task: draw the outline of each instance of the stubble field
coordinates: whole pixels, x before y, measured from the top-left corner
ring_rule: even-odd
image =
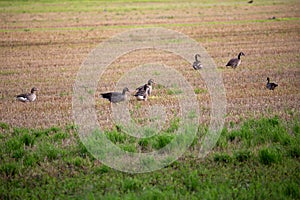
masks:
[[[0,110],[2,157],[3,164],[1,168],[2,185],[0,197],[4,199],[17,198],[26,193],[29,199],[35,195],[16,188],[34,188],[29,177],[35,179],[40,185],[41,194],[37,198],[63,196],[93,198],[109,196],[108,198],[136,198],[140,195],[145,198],[194,198],[219,199],[218,193],[225,195],[224,198],[239,198],[245,190],[248,195],[240,198],[299,198],[299,149],[300,65],[300,3],[296,0],[255,1],[251,5],[245,1],[232,0],[220,1],[131,1],[123,0],[110,2],[106,1],[0,1]],[[161,27],[177,31],[190,37],[202,45],[214,60],[225,87],[227,104],[224,129],[215,149],[206,161],[195,159],[197,144],[185,156],[175,163],[159,172],[154,173],[155,179],[148,174],[130,175],[109,169],[94,159],[79,144],[72,114],[72,102],[73,86],[79,69],[90,53],[94,49],[102,42],[117,34],[136,28],[147,28],[150,27]],[[109,102],[98,97],[101,92],[113,91],[119,79],[127,73],[139,66],[151,63],[163,64],[176,70],[189,82],[196,94],[201,115],[199,119],[201,136],[209,125],[211,106],[210,94],[205,83],[188,62],[171,53],[153,49],[133,51],[118,58],[108,67],[99,80],[95,94],[98,123],[107,130],[109,135],[120,134],[123,140],[116,139],[115,143],[123,145],[130,151],[150,151],[157,148],[154,143],[149,146],[135,147],[123,133],[118,133],[111,118],[111,108]],[[131,96],[128,104],[133,117],[141,118],[140,123],[144,123],[148,107],[155,105],[164,105],[169,123],[166,132],[176,125],[177,101],[172,97],[173,93],[159,83],[154,87],[153,96],[146,102],[138,102]],[[31,103],[23,103],[15,101],[15,96],[20,93],[29,92],[32,87],[39,88],[36,101]],[[37,149],[50,148],[51,145],[59,152],[53,158],[42,150],[37,152],[36,160],[29,164],[24,164],[27,155],[33,155]],[[241,50],[245,53],[240,66],[234,69],[224,67],[228,60],[236,56]],[[282,147],[284,153],[279,160],[264,161],[264,151],[279,152]],[[26,134],[30,135],[40,131],[51,139],[39,139],[39,134],[35,135],[33,144],[23,141]],[[266,80],[267,76],[279,85],[274,91],[266,90]],[[59,188],[59,194],[52,194],[41,176],[46,174],[50,186]],[[25,145],[9,147],[5,150],[9,140],[16,137]],[[258,142],[251,134],[262,131],[263,142]],[[274,188],[279,188],[282,176],[287,186],[272,192]],[[260,191],[259,184],[263,185],[265,180],[272,182]],[[21,156],[14,157],[15,148],[24,152]],[[275,133],[280,135],[278,141],[270,136]],[[92,173],[102,181],[93,183],[94,178]],[[249,182],[241,182],[243,176],[249,178]],[[79,185],[83,178],[88,186]],[[16,184],[17,180],[22,180],[23,187]],[[38,171],[39,166],[45,167],[45,171]],[[163,189],[166,182],[172,185]],[[16,165],[11,172],[11,163]],[[78,192],[75,188],[77,183],[80,188]],[[182,182],[180,175],[186,176]],[[176,189],[175,184],[180,189],[172,194]],[[60,160],[62,155],[66,155],[65,159]],[[245,149],[245,142],[250,150]],[[275,173],[278,168],[283,171]],[[144,186],[142,179],[147,180]],[[57,183],[61,178],[63,183]],[[69,149],[72,153],[67,156]],[[244,136],[245,132],[251,136]],[[84,179],[85,174],[89,179]],[[219,186],[219,191],[214,185]]]

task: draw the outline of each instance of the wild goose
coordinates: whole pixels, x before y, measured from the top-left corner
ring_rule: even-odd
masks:
[[[36,100],[36,96],[35,92],[39,90],[38,89],[34,87],[31,89],[31,93],[26,93],[17,95],[16,98],[18,101],[25,102],[32,102]]]
[[[137,88],[136,87],[136,92],[134,96],[138,99],[136,100],[142,100],[146,101],[149,95],[150,97],[152,90],[152,84],[156,84],[155,83],[153,79],[149,79],[151,80],[148,80],[148,83]]]
[[[118,92],[114,92],[104,93],[100,94],[102,97],[107,99],[112,103],[117,103],[125,100],[126,98],[126,92],[130,92],[128,88],[126,87],[125,87],[122,92],[123,93]]]
[[[202,69],[203,65],[201,63],[199,59],[198,61],[198,56],[200,59],[200,55],[198,54],[195,55],[195,60],[193,64],[193,68],[196,70]]]
[[[245,56],[246,55],[242,52],[239,53],[237,58],[233,58],[230,60],[229,61],[226,66],[230,66],[235,69],[235,68],[239,66],[241,62],[240,58],[241,56]]]
[[[138,90],[137,91],[134,96],[138,99],[136,100],[142,100],[147,101],[148,95],[149,97],[150,89],[150,88],[148,84],[145,84],[143,88],[141,88]]]
[[[267,82],[266,86],[269,90],[273,90],[279,85],[275,83],[270,83],[270,80],[268,76],[267,78]]]
[[[254,2],[255,1],[251,0],[247,2],[250,3],[250,4]]]

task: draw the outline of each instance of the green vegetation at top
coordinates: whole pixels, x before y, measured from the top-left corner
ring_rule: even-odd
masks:
[[[191,0],[187,1],[165,0],[154,0],[150,1],[144,0],[118,0],[114,1],[104,0],[97,1],[85,0],[82,1],[78,0],[73,1],[71,0],[41,0],[37,1],[27,0],[20,0],[6,1],[0,0],[0,11],[3,13],[36,13],[59,12],[91,12],[95,11],[118,12],[125,12],[139,10],[169,10],[177,8],[202,7],[212,7],[216,5],[229,6],[248,6],[247,2],[242,2],[238,0],[229,0],[222,2],[214,2],[207,0],[203,1]],[[257,5],[263,6],[266,5],[274,5],[274,1],[270,0],[262,0],[255,3]],[[293,4],[297,3],[297,0],[290,0],[288,1],[283,0],[279,1],[276,1],[276,4]]]
[[[197,141],[205,134],[209,134],[207,128],[200,126],[197,139],[183,157],[163,169],[149,173],[139,174],[129,174],[117,171],[102,164],[93,158],[79,140],[76,126],[71,125],[64,128],[52,127],[45,129],[29,129],[11,126],[1,121],[0,126],[0,188],[0,199],[64,199],[68,198],[81,199],[195,199],[200,197],[206,199],[300,199],[299,189],[300,181],[299,169],[300,165],[300,120],[297,114],[294,119],[288,122],[277,117],[248,120],[238,125],[231,123],[224,128],[216,145],[210,154],[203,160],[197,158],[200,145]],[[170,126],[163,135],[144,139],[137,139],[133,140],[118,128],[104,133],[114,143],[125,150],[136,152],[138,147],[154,150],[162,147],[172,141],[172,132],[178,128],[178,120],[174,120]]]
[[[122,29],[135,28],[140,28],[163,27],[185,27],[214,25],[218,26],[219,25],[230,24],[234,25],[239,24],[260,23],[271,23],[281,21],[299,21],[300,19],[300,18],[296,17],[289,17],[285,18],[277,18],[273,20],[269,19],[261,19],[245,20],[223,21],[216,21],[202,22],[201,24],[197,23],[184,23],[162,24],[164,23],[156,24],[146,24],[142,25],[138,24],[118,25],[106,26],[78,26],[72,27],[74,26],[66,27],[52,27],[30,28],[26,28],[0,29],[0,32],[17,32],[22,31],[20,32],[39,31],[51,31],[55,30],[72,31],[92,30],[99,29],[105,29],[118,28]]]

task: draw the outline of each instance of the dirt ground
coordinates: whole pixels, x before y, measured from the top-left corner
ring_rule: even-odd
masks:
[[[239,122],[244,119],[254,117],[278,115],[287,119],[294,117],[295,113],[299,113],[300,103],[300,22],[300,1],[265,1],[249,4],[245,1],[231,1],[227,0],[213,3],[191,1],[175,2],[143,2],[127,3],[122,1],[113,3],[83,3],[82,9],[71,2],[54,3],[47,5],[40,3],[29,3],[19,7],[14,4],[0,7],[0,121],[8,123],[14,126],[37,127],[62,126],[73,123],[72,108],[72,100],[73,86],[78,70],[92,50],[105,40],[116,34],[135,28],[148,27],[162,27],[181,32],[200,43],[214,60],[222,77],[226,92],[227,104],[226,122]],[[191,65],[172,53],[151,49],[131,52],[117,59],[107,69],[100,79],[95,96],[97,115],[100,124],[105,127],[110,127],[112,123],[110,114],[111,110],[109,102],[98,98],[100,93],[115,90],[116,82],[127,72],[140,65],[154,62],[162,63],[179,71],[189,82],[196,91],[198,87],[197,97],[201,113],[200,122],[208,124],[210,117],[210,96],[204,81],[196,75]],[[151,98],[146,102],[136,102],[132,96],[129,103],[133,116],[140,116],[148,112],[141,110],[135,111],[136,107],[142,106],[146,111],[150,105],[164,105],[167,111],[169,120],[178,111],[176,99],[167,94],[167,89],[155,86],[153,94],[155,98]],[[37,100],[31,103],[23,103],[15,101],[15,96],[20,93],[29,92],[33,86],[39,88]],[[237,70],[224,67],[229,59],[237,56],[241,50],[246,54]],[[267,90],[265,86],[267,77],[280,85],[273,91]]]

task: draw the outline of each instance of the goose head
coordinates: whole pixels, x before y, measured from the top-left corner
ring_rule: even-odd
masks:
[[[31,93],[36,93],[34,92],[38,91],[38,89],[34,87],[31,89]]]
[[[268,76],[267,78],[267,82],[269,83],[270,82],[270,78]]]
[[[130,92],[130,91],[126,86],[123,90],[123,96],[126,92]]]
[[[240,59],[241,56],[245,56],[246,55],[242,52],[241,51],[238,55],[238,59]]]
[[[149,79],[151,80],[148,80],[148,85],[156,84],[155,83],[153,79]]]
[[[242,51],[241,53],[240,51],[239,56],[245,56],[245,55]]]

